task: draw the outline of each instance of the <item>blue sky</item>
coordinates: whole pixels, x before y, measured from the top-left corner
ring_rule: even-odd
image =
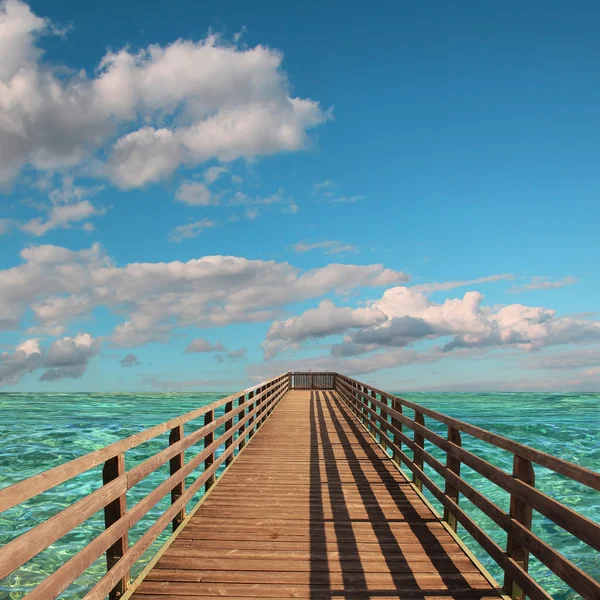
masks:
[[[87,4],[73,1],[27,3],[0,1],[0,384],[6,390],[124,390],[233,389],[291,368],[334,369],[396,390],[597,389],[600,385],[600,323],[597,316],[598,280],[600,47],[597,36],[600,13],[597,3],[355,3],[144,2]]]

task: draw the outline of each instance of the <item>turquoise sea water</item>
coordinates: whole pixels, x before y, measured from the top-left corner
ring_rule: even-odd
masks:
[[[105,394],[16,394],[0,393],[0,488],[60,464],[222,397],[225,393]],[[600,472],[600,394],[532,394],[528,393],[476,394],[404,394],[407,399],[498,433]],[[98,467],[0,516],[0,543],[5,543],[100,486],[102,469]],[[18,599],[104,529],[103,514],[99,513],[0,583],[0,598]],[[600,523],[600,494],[544,469],[536,468],[536,486],[593,520]],[[600,558],[596,552],[555,526],[541,515],[535,514],[533,528],[536,533],[597,579],[600,579]],[[556,599],[569,600],[579,597],[533,559],[529,570]],[[463,446],[510,472],[513,467],[510,454],[463,435]],[[464,466],[461,475],[503,509],[508,510],[509,495]],[[91,569],[64,592],[62,598],[79,599],[105,572],[104,557],[100,557]],[[167,445],[167,436],[163,435],[127,454],[127,467],[133,466]],[[167,476],[167,464],[160,472],[143,481],[128,492],[128,506],[132,506]],[[503,547],[507,537],[477,509],[461,498],[461,504]],[[130,533],[130,543],[135,542],[153,520],[168,507],[169,498],[165,498]],[[468,544],[501,584],[502,577],[495,564],[465,535]],[[133,578],[168,535],[166,531],[132,573]],[[428,418],[427,425],[445,435],[445,426],[438,426]],[[441,459],[445,456],[426,443],[426,448]],[[198,421],[187,427],[186,433],[203,425]],[[440,480],[429,470],[433,480]]]

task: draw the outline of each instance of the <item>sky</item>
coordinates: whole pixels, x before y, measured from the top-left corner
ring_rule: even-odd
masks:
[[[599,247],[600,151],[600,6],[597,2],[344,2],[140,1],[90,3],[0,0],[0,391],[131,391],[236,390],[289,370],[335,370],[393,391],[596,391],[600,388]]]

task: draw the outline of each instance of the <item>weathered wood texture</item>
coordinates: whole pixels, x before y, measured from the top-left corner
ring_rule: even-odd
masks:
[[[366,431],[335,391],[288,391],[268,421],[222,479],[133,593],[133,600],[174,600],[184,598],[359,598],[473,598],[500,597],[493,586]]]

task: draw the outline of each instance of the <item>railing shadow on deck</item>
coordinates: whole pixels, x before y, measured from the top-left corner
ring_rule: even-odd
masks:
[[[311,553],[310,598],[317,599],[346,597],[361,600],[382,596],[420,599],[427,597],[459,595],[464,598],[478,598],[491,595],[490,587],[479,589],[470,585],[427,525],[440,521],[432,513],[430,519],[420,516],[389,471],[380,454],[376,452],[345,404],[333,392],[313,391],[311,395],[311,461],[310,542]],[[431,589],[419,583],[419,574],[413,572],[406,554],[391,527],[392,522],[407,522],[419,545],[430,552],[428,557],[447,589]],[[364,521],[352,518],[348,504],[354,504],[358,500],[363,505],[373,532],[373,542],[360,541],[360,530],[356,531],[353,523]],[[335,539],[343,587],[331,585],[329,569],[323,569],[323,559],[331,549],[332,539]],[[371,551],[380,552],[389,570],[389,576],[365,572],[365,560]],[[325,419],[331,421],[345,460],[343,464],[349,466],[350,475],[342,479]],[[368,466],[376,470],[377,475],[374,479],[367,476],[346,432],[346,427],[358,442],[367,459]],[[384,488],[400,513],[397,519],[386,518],[377,488]],[[334,536],[326,537],[324,491],[331,507]],[[348,499],[344,492],[345,485],[358,491],[356,501],[353,495]],[[323,453],[323,462],[319,461],[319,443]],[[387,579],[388,585],[381,585],[382,579]]]
[[[504,592],[513,599],[551,600],[552,596],[528,573],[529,554],[533,555],[568,586],[585,599],[600,599],[600,583],[531,530],[533,510],[539,513],[589,547],[591,552],[600,550],[600,525],[535,488],[535,464],[600,492],[600,474],[590,470],[393,395],[375,387],[336,373],[335,388],[344,402],[383,449],[390,452],[396,462],[411,471],[416,489],[422,490],[424,486],[444,508],[444,519],[455,533],[458,523],[504,571]],[[462,446],[461,435],[467,435],[480,441],[513,454],[513,473],[509,474]],[[482,477],[510,494],[510,512],[505,512],[460,476],[461,464],[465,464]],[[464,497],[508,534],[506,549],[502,549],[482,527],[475,522],[459,504],[459,496]],[[448,434],[445,438],[426,426],[425,416],[447,426]],[[426,440],[446,454],[445,465],[425,449]],[[446,483],[442,490],[427,474],[426,467],[436,472]],[[414,419],[408,418],[403,412],[404,407],[414,412]],[[413,452],[413,459],[403,451],[404,446]]]

